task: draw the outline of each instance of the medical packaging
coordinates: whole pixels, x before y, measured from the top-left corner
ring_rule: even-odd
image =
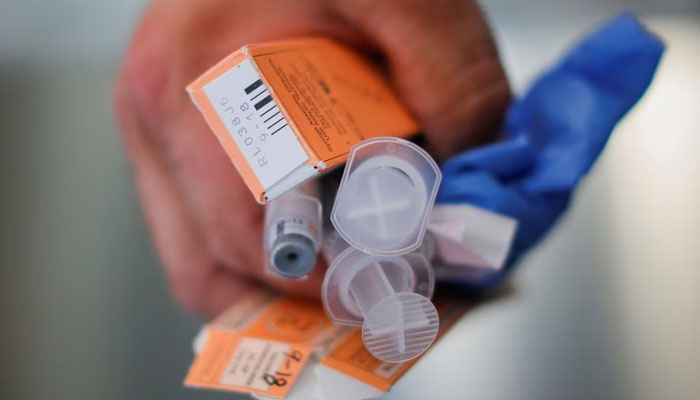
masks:
[[[355,51],[328,39],[314,38],[244,46],[227,57],[189,85],[187,89],[221,144],[258,202],[263,203],[275,198],[301,183],[345,162],[351,147],[362,140],[379,136],[407,137],[418,132],[418,125],[394,93],[378,68]]]
[[[259,394],[275,398],[284,398],[312,356],[318,357],[327,352],[330,346],[346,334],[347,329],[331,323],[326,317],[321,306],[311,300],[286,298],[269,290],[252,288],[241,299],[200,331],[194,342],[194,348],[197,355],[185,379],[185,386]]]
[[[292,400],[355,400],[376,398],[387,392],[421,357],[398,363],[384,362],[371,355],[365,348],[360,328],[337,326],[328,319],[319,303],[295,297],[286,296],[264,289],[251,289],[245,296],[214,320],[203,327],[193,343],[195,358],[185,379],[185,386],[252,394],[260,399],[281,398]],[[434,301],[440,316],[438,339],[446,332],[472,307],[472,303],[447,293]]]
[[[460,280],[480,276],[499,271],[504,267],[509,255],[518,225],[517,220],[485,209],[467,204],[438,204],[433,209],[427,226],[427,230],[423,244],[427,257],[435,267],[436,279],[443,281]]]

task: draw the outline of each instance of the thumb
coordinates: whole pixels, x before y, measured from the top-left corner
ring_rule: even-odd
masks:
[[[443,158],[469,147],[495,139],[504,113],[510,99],[509,87],[488,27],[477,5],[473,1],[437,0],[429,2],[414,0],[358,0],[353,2],[341,2],[341,12],[377,45],[386,59],[391,77],[400,96],[417,117],[423,128],[430,148],[436,156]]]

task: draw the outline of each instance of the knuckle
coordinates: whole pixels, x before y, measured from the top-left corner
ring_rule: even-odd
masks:
[[[420,111],[426,131],[430,135],[438,135],[440,143],[431,143],[442,148],[440,156],[446,156],[469,147],[491,141],[498,135],[499,128],[510,100],[511,92],[504,72],[497,57],[486,57],[466,65],[460,70],[453,73],[445,82],[451,82],[447,89],[440,93],[423,90],[431,93],[430,100],[416,105]]]

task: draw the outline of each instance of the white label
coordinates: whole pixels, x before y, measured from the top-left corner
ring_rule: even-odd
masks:
[[[270,386],[264,379],[266,375],[275,375],[277,371],[285,360],[285,355],[289,350],[291,346],[289,344],[253,338],[245,338],[240,341],[234,354],[224,372],[221,378],[220,383],[224,385],[230,385],[261,390],[267,390]]]
[[[205,86],[204,91],[227,128],[229,133],[243,154],[246,160],[264,188],[268,189],[306,161],[308,157],[278,106],[272,98],[268,88],[264,85],[250,58],[242,62]]]
[[[517,220],[477,207],[466,204],[454,205],[443,204],[433,207],[428,228],[435,238],[437,254],[442,262],[457,270],[458,267],[464,267],[467,272],[474,267],[486,268],[492,270],[498,270],[502,268],[508,256],[517,227]]]

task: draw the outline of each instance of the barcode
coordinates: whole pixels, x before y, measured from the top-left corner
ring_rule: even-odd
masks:
[[[262,86],[262,80],[260,79],[258,79],[250,85],[245,88],[244,90],[246,94],[249,94],[259,87]]]
[[[246,95],[253,104],[255,109],[259,114],[265,125],[265,129],[273,135],[282,129],[287,126],[287,122],[269,93],[268,89],[267,89],[260,78],[243,88]]]
[[[272,99],[270,95],[268,95],[256,103],[255,104],[254,106],[256,110],[259,110],[272,101]]]
[[[259,72],[251,58],[246,58],[239,64],[212,80],[204,86],[205,95],[217,112],[215,117],[207,115],[207,119],[216,117],[222,122],[236,149],[235,154],[242,154],[243,161],[237,155],[234,159],[238,167],[242,161],[248,165],[265,191],[282,180],[291,172],[307,161],[309,157],[294,133],[281,104],[278,105],[274,90]],[[226,150],[233,149],[227,143]]]

